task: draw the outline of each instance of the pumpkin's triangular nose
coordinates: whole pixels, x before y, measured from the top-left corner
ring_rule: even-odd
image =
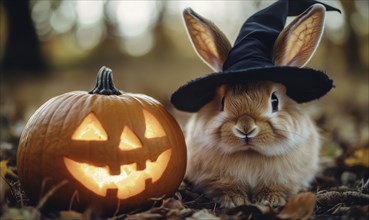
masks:
[[[131,150],[135,149],[142,148],[142,143],[136,134],[127,126],[125,126],[122,133],[119,146],[119,149],[123,151]]]

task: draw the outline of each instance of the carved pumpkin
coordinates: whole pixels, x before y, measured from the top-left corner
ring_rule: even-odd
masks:
[[[183,135],[180,128],[174,119],[159,102],[148,96],[140,94],[123,93],[115,88],[112,81],[112,74],[110,69],[103,67],[98,74],[96,87],[89,92],[78,91],[66,93],[51,99],[38,109],[29,120],[21,136],[17,156],[17,166],[19,178],[23,189],[35,204],[42,196],[64,180],[69,182],[57,189],[47,201],[47,208],[67,209],[71,207],[81,211],[91,205],[101,208],[102,212],[112,215],[116,210],[128,211],[151,203],[151,198],[155,198],[172,195],[180,184],[184,175],[186,164],[186,149]]]

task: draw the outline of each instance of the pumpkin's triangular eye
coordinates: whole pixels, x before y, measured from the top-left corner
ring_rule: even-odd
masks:
[[[108,137],[104,129],[94,113],[90,112],[88,115],[82,122],[72,135],[72,140],[97,141],[104,141],[108,139]]]
[[[145,137],[149,139],[150,138],[157,138],[166,136],[166,134],[163,128],[160,123],[149,111],[145,110],[143,110],[143,112],[145,120],[146,128],[145,133]]]
[[[122,133],[121,138],[120,144],[119,145],[119,149],[124,150],[130,150],[135,149],[142,148],[142,144],[138,137],[137,136],[129,127],[125,126]]]

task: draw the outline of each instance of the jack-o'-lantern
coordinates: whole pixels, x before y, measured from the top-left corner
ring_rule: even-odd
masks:
[[[36,202],[56,185],[65,180],[69,182],[55,191],[47,200],[47,208],[67,209],[71,207],[81,211],[91,205],[101,208],[102,212],[110,215],[117,210],[124,211],[132,210],[151,203],[152,198],[173,195],[183,178],[186,165],[186,149],[183,135],[180,128],[174,119],[159,102],[150,97],[140,94],[125,93],[116,89],[113,84],[111,70],[103,66],[98,73],[96,87],[89,92],[77,91],[66,93],[51,99],[39,108],[29,120],[21,136],[17,156],[17,166],[19,178],[23,188],[32,201]]]

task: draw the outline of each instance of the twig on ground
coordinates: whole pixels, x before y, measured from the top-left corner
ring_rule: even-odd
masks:
[[[317,196],[317,203],[321,206],[333,206],[340,203],[346,204],[357,205],[364,205],[369,204],[369,195],[361,193],[362,192],[352,191],[340,192],[332,191],[328,191],[330,192],[318,193]]]
[[[64,185],[68,183],[70,181],[66,180],[64,180],[55,186],[44,195],[41,199],[36,207],[37,210],[40,210],[46,202],[49,197],[56,191]]]

